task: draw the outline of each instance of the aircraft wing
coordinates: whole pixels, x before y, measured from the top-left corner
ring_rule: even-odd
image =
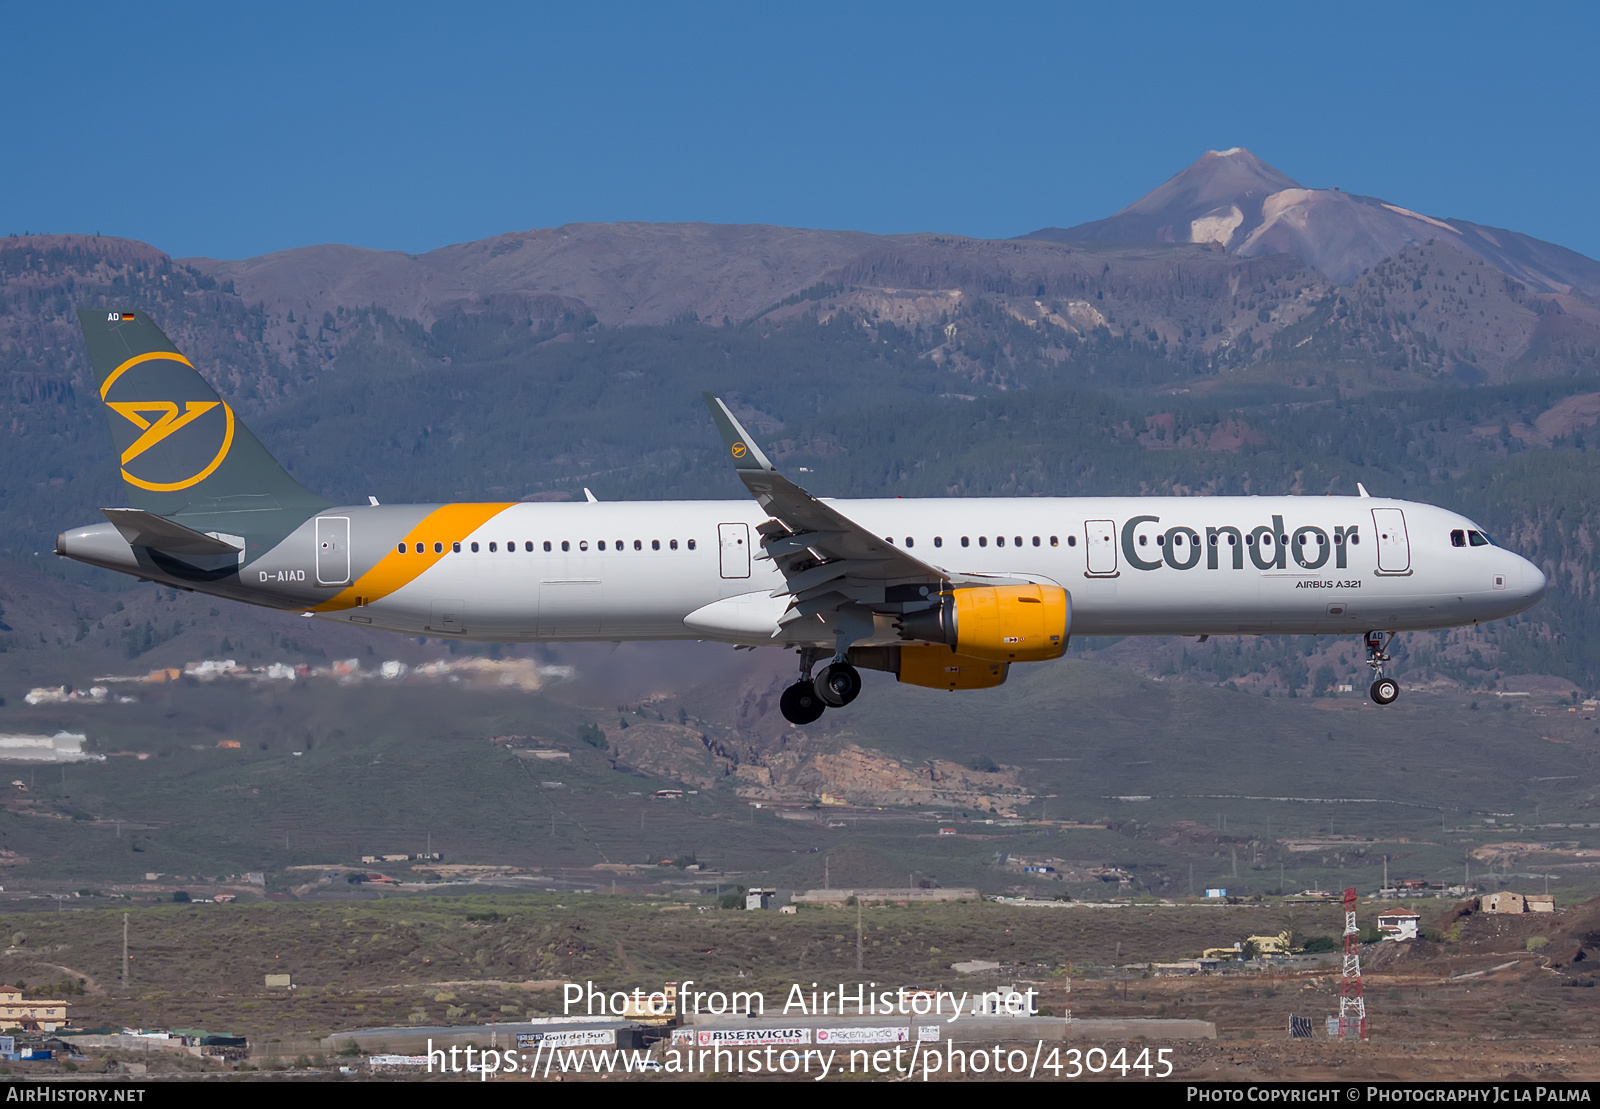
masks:
[[[720,399],[707,392],[704,397],[741,480],[772,519],[758,527],[765,555],[774,561],[785,579],[785,587],[772,595],[793,598],[781,625],[802,618],[824,614],[847,604],[877,605],[916,602],[947,586],[951,576],[945,569],[929,564],[863,527],[779,474]]]

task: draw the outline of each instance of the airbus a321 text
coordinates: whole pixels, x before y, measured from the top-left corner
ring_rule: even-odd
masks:
[[[852,701],[861,689],[860,667],[888,671],[904,682],[948,691],[998,686],[1013,663],[1059,659],[1072,635],[1363,634],[1377,703],[1393,702],[1400,688],[1385,672],[1387,640],[1397,631],[1472,625],[1518,613],[1538,602],[1547,585],[1542,571],[1457,514],[1424,504],[1370,497],[1096,498],[819,500],[781,475],[718,398],[705,397],[730,461],[754,502],[335,504],[304,489],[282,469],[205,380],[142,311],[85,310],[79,313],[99,393],[106,407],[130,507],[104,509],[109,522],[67,530],[56,541],[63,556],[182,589],[409,635],[491,641],[700,640],[797,649],[801,671],[780,702],[788,720],[802,725]]]

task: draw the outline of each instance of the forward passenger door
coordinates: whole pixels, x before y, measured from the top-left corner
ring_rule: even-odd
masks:
[[[1372,510],[1378,545],[1378,573],[1388,575],[1403,575],[1410,572],[1409,542],[1403,511],[1399,509],[1385,508]]]

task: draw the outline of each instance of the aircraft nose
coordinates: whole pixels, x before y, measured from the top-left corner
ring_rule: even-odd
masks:
[[[1528,560],[1518,556],[1518,560],[1521,564],[1521,570],[1522,594],[1531,605],[1544,597],[1547,588],[1547,581],[1546,577],[1539,567]]]

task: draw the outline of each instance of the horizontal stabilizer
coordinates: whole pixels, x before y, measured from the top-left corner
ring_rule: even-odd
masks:
[[[239,553],[243,548],[142,509],[128,508],[105,508],[102,512],[131,546],[139,546],[176,554],[201,555],[222,555]]]

